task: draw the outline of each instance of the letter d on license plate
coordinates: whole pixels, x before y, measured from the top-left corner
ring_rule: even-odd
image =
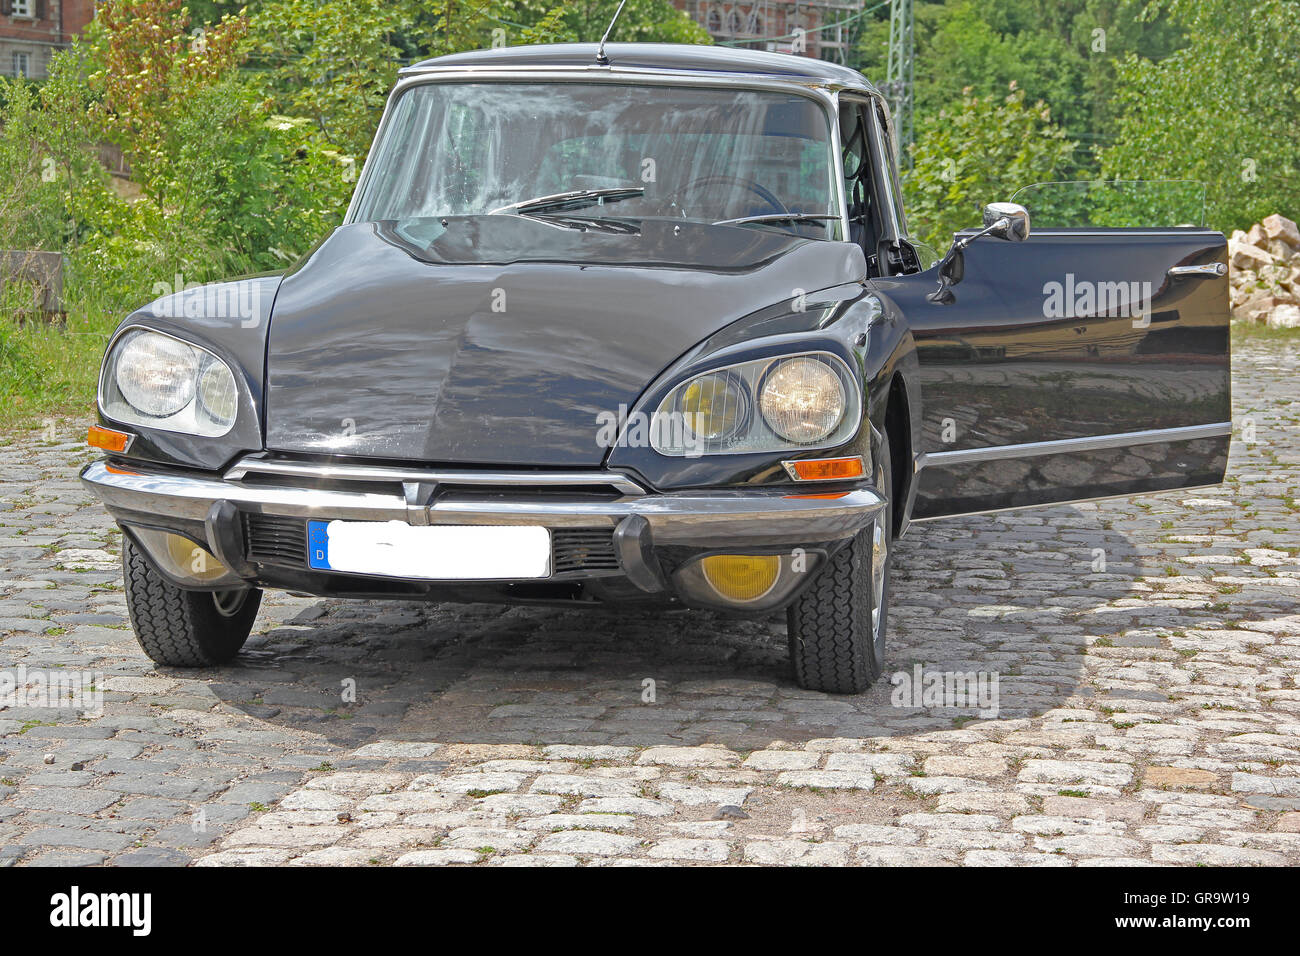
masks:
[[[551,543],[549,529],[537,526],[412,526],[399,521],[377,522],[337,521],[308,521],[309,566],[314,569],[392,577],[437,580],[502,579],[546,578],[550,575]]]

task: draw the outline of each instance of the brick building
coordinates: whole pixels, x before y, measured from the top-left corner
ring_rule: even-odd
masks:
[[[0,75],[41,79],[46,77],[50,58],[57,49],[66,47],[93,20],[96,0],[0,0]]]
[[[846,62],[856,23],[839,24],[862,10],[864,0],[729,0],[673,0],[675,6],[685,12],[708,31],[715,41],[748,48],[799,54],[842,63]]]

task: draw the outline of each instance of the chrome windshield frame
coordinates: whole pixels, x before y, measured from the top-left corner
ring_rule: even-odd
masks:
[[[453,67],[423,67],[417,72],[403,73],[390,93],[365,162],[362,167],[342,225],[358,223],[357,211],[373,172],[372,163],[390,123],[395,106],[401,96],[413,87],[441,83],[490,82],[557,82],[582,84],[649,85],[794,93],[812,99],[820,105],[827,122],[832,152],[830,174],[833,207],[838,211],[839,235],[833,241],[846,241],[849,234],[847,202],[843,183],[842,156],[837,107],[837,92],[845,87],[794,78],[704,72],[687,74],[667,71],[620,68],[615,66],[502,68],[457,66]],[[861,89],[863,95],[873,95],[869,89]]]

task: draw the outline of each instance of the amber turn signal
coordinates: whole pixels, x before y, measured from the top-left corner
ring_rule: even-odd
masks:
[[[843,480],[863,477],[865,470],[864,462],[861,456],[820,459],[805,459],[783,462],[790,476],[800,481],[819,480]]]
[[[134,436],[93,424],[88,430],[87,441],[89,445],[111,452],[124,452]]]

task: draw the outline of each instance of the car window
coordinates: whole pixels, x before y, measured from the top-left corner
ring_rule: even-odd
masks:
[[[360,194],[353,220],[373,220],[484,214],[511,204],[573,190],[633,188],[637,194],[572,210],[576,215],[628,217],[661,216],[706,221],[791,213],[835,218],[838,206],[829,122],[821,103],[796,93],[686,87],[567,83],[439,83],[412,87],[395,103]],[[811,237],[839,238],[837,220],[779,224]]]
[[[843,174],[850,229],[850,240],[862,246],[869,259],[875,252],[874,232],[872,221],[874,215],[872,186],[870,180],[871,167],[869,142],[863,106],[860,101],[850,99],[841,102],[839,118]]]
[[[894,209],[897,217],[900,234],[906,237],[907,233],[905,210],[897,167],[898,157],[895,153],[895,144],[889,133],[889,125],[885,115],[883,106],[877,104],[875,114],[878,135],[881,142],[887,145],[892,161],[883,164],[888,188],[892,197]]]

